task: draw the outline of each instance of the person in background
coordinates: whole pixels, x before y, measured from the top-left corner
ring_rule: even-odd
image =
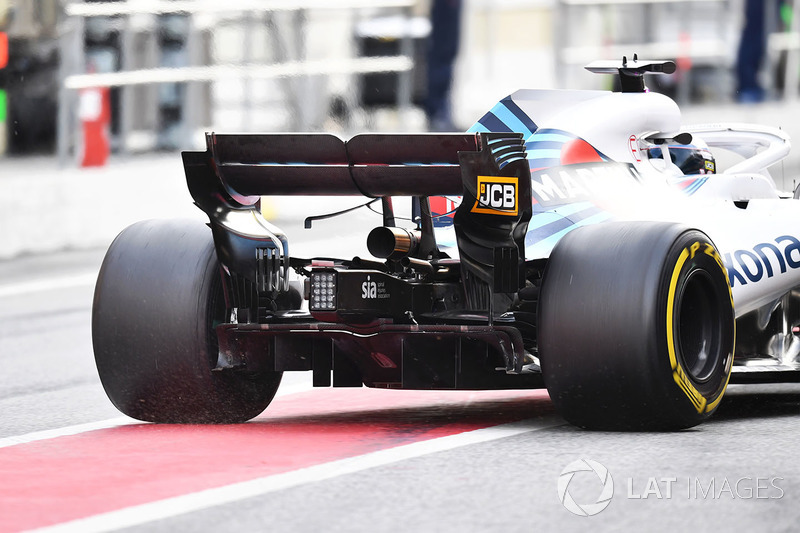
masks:
[[[462,7],[462,0],[432,0],[431,13],[432,28],[427,51],[427,95],[425,105],[425,110],[428,121],[428,127],[430,131],[455,131],[457,127],[453,124],[450,97],[455,59],[458,52],[460,36],[460,27]]]
[[[737,87],[736,100],[742,103],[756,103],[764,100],[764,89],[759,85],[758,74],[766,47],[765,16],[765,9],[764,0],[745,0],[745,16],[737,56],[736,74],[737,78]]]
[[[791,26],[791,3],[780,0],[745,0],[744,24],[742,30],[737,56],[736,70],[737,86],[736,100],[741,103],[757,103],[765,100],[767,94],[758,79],[766,52],[767,36],[770,31],[780,31]]]

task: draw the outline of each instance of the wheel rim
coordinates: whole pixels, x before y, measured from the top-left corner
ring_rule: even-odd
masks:
[[[721,359],[722,339],[724,327],[722,310],[719,304],[719,298],[712,279],[705,270],[696,270],[690,273],[682,289],[677,310],[677,332],[680,354],[685,370],[694,381],[701,383],[708,381],[714,373]]]

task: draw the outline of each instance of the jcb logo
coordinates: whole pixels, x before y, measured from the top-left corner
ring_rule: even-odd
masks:
[[[370,280],[370,276],[367,276],[367,281],[362,283],[362,299],[375,299],[377,296],[377,286],[376,282]]]
[[[477,176],[478,192],[478,197],[476,203],[470,211],[476,213],[493,214],[515,216],[518,214],[518,178],[514,177],[505,177]]]

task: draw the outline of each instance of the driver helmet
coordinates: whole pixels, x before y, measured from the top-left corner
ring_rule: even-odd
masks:
[[[694,138],[690,144],[681,144],[670,140],[662,144],[652,145],[647,149],[647,154],[650,159],[664,159],[664,146],[669,154],[671,162],[679,168],[684,175],[705,174],[712,174],[716,173],[716,166],[715,159],[708,147],[700,138]]]

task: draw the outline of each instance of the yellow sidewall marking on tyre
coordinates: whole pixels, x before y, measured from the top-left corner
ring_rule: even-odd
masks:
[[[723,273],[732,310],[734,307],[734,302],[730,282],[727,271],[717,250],[709,243],[704,244],[703,252],[712,257],[720,268],[721,272]],[[706,412],[710,412],[714,410],[721,400],[727,388],[731,375],[732,368],[733,354],[729,353],[727,359],[725,372],[726,376],[725,382],[720,393],[715,400],[706,406]],[[733,326],[733,335],[734,339],[733,346],[735,346],[736,324],[734,319]]]
[[[719,403],[730,379],[732,359],[729,354],[727,363],[725,383],[716,399],[709,404],[706,398],[696,389],[679,362],[675,351],[673,323],[675,298],[678,281],[683,267],[687,260],[694,257],[699,250],[713,258],[720,267],[725,277],[732,307],[733,300],[727,273],[718,254],[713,246],[707,243],[697,242],[693,243],[689,248],[684,248],[675,265],[670,282],[667,305],[667,341],[668,353],[673,374],[673,379],[690,400],[698,413],[713,411]]]

